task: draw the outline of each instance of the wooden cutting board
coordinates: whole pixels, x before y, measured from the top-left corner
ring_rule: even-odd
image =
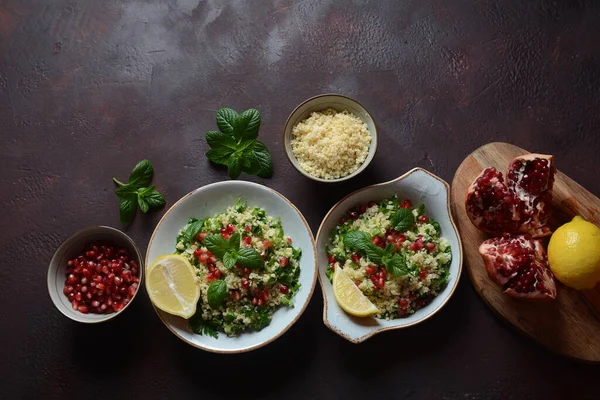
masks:
[[[578,291],[566,287],[557,281],[557,298],[553,301],[526,301],[514,299],[503,294],[500,288],[489,279],[481,257],[478,252],[478,247],[488,236],[474,227],[466,215],[465,202],[467,189],[485,167],[494,167],[505,174],[511,159],[530,152],[507,143],[491,143],[481,147],[468,156],[458,168],[452,183],[451,196],[452,208],[462,239],[464,250],[464,264],[474,286],[481,298],[495,311],[519,330],[555,352],[574,358],[594,362],[600,362],[600,284],[594,290]],[[552,216],[549,223],[553,231],[559,226],[571,220],[573,216],[579,215],[600,226],[600,200],[569,177],[557,171],[554,185],[552,211]],[[558,169],[561,163],[561,159],[554,159]],[[547,245],[548,239],[543,243]]]

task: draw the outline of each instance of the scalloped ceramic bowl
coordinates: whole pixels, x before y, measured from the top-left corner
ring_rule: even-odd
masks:
[[[167,328],[183,341],[197,348],[218,353],[240,353],[256,349],[270,343],[282,335],[299,319],[309,302],[316,284],[317,274],[315,242],[311,230],[301,213],[292,203],[279,193],[265,186],[245,181],[225,181],[204,186],[189,193],[174,204],[165,214],[158,224],[151,238],[146,255],[146,266],[150,266],[159,255],[174,253],[177,234],[191,217],[201,218],[223,212],[241,196],[250,207],[259,206],[265,209],[269,216],[280,217],[285,233],[293,239],[293,244],[302,250],[300,265],[301,270],[299,280],[301,287],[294,297],[295,308],[282,307],[274,313],[271,324],[259,331],[244,333],[237,337],[228,337],[220,331],[218,338],[195,334],[189,329],[187,320],[164,312],[155,307],[156,312]]]
[[[388,330],[404,328],[420,323],[437,313],[447,302],[457,287],[462,268],[462,246],[458,232],[450,212],[449,193],[449,185],[440,178],[421,168],[416,168],[391,181],[363,188],[347,196],[333,206],[324,219],[317,234],[317,249],[319,268],[319,278],[324,298],[324,310],[323,317],[325,325],[338,334],[351,342],[360,343],[378,333]],[[426,205],[427,215],[439,222],[443,236],[449,241],[453,254],[448,285],[431,303],[411,316],[387,321],[375,318],[357,318],[346,313],[339,307],[333,295],[332,287],[325,273],[328,263],[326,249],[331,233],[347,210],[372,200],[378,200],[390,197],[397,194],[400,198],[408,198],[416,205],[422,203]]]

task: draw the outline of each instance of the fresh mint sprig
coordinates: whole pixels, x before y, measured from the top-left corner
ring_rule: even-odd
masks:
[[[389,244],[384,248],[379,247],[373,244],[371,235],[365,232],[359,231],[348,231],[343,237],[343,242],[346,247],[356,250],[363,251],[368,258],[374,263],[383,264],[392,275],[401,276],[407,275],[409,273],[409,269],[403,256],[399,254],[394,254],[394,249],[393,245]]]
[[[204,239],[204,244],[211,253],[222,260],[226,268],[230,269],[234,268],[237,263],[248,269],[261,269],[264,265],[264,260],[256,250],[252,248],[240,248],[241,236],[237,231],[230,236],[229,240],[224,238],[218,234],[207,235]]]
[[[143,160],[136,164],[129,177],[128,183],[124,183],[115,178],[112,179],[119,187],[114,191],[120,200],[119,207],[120,219],[122,223],[129,223],[134,219],[137,207],[144,213],[157,210],[165,206],[166,202],[163,196],[156,189],[154,185],[149,185],[152,180],[154,171],[151,163],[147,160]]]
[[[249,109],[240,114],[229,108],[218,109],[216,118],[219,131],[210,131],[206,133],[205,138],[211,149],[207,151],[206,156],[210,161],[218,164],[227,165],[230,178],[235,180],[240,176],[241,172],[269,179],[272,175],[272,159],[269,149],[261,142],[256,139],[259,131],[261,120],[259,111],[255,109]]]

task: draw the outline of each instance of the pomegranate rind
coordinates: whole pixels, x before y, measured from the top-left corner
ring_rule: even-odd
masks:
[[[483,259],[486,270],[491,280],[503,289],[503,292],[512,297],[536,300],[550,300],[556,297],[556,287],[552,273],[549,268],[545,249],[539,239],[532,239],[524,235],[491,238],[485,241],[479,246],[479,252]],[[534,291],[520,292],[510,287],[514,279],[518,279],[523,273],[532,270],[535,276]],[[514,249],[530,254],[520,260],[513,255]],[[536,288],[538,282],[542,284],[543,290]],[[502,273],[502,268],[509,273]]]

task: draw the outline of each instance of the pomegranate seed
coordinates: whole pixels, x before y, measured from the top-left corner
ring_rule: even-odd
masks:
[[[394,242],[396,240],[395,236],[390,234],[386,236],[386,241],[389,242]]]
[[[412,208],[412,204],[410,200],[406,199],[403,203],[403,204],[398,207],[400,208]]]
[[[261,294],[261,297],[265,302],[268,301],[269,297],[269,295],[268,291],[264,290],[263,290]]]
[[[82,286],[81,291],[81,293],[86,293],[88,291],[88,287],[86,286]]]
[[[90,258],[88,259],[92,259],[96,258],[97,255],[95,251],[91,250],[93,251],[90,251],[86,252],[86,257]]]
[[[227,232],[231,234],[232,233],[236,231],[236,227],[232,224],[228,224],[226,228]]]
[[[81,301],[83,297],[81,292],[77,292],[75,295],[75,300],[80,301]]]
[[[351,255],[351,257],[353,261],[355,264],[359,264],[360,262],[360,256],[357,254],[355,253]]]
[[[79,306],[79,302],[76,300],[74,301],[72,301],[72,305],[73,309],[77,310]]]
[[[382,277],[380,277],[377,282],[378,283],[378,287],[382,289],[383,289],[383,288],[385,284],[385,279]]]
[[[133,296],[136,292],[137,288],[134,283],[134,285],[130,286],[128,290],[128,295]]]
[[[243,243],[247,246],[250,246],[252,242],[252,237],[248,236],[247,236],[242,239]]]
[[[335,262],[336,260],[334,255],[330,255],[328,259],[328,263],[331,264]]]
[[[352,210],[348,212],[348,216],[349,215],[351,219],[355,220],[359,217],[359,213],[357,211],[353,210]]]
[[[223,238],[229,240],[231,235],[230,234],[226,232],[222,232],[221,235]]]
[[[231,295],[234,301],[238,301],[240,299],[240,295],[239,291],[235,291],[235,290],[231,292]]]
[[[211,255],[210,254],[208,261],[208,263],[215,264],[216,264],[217,260],[215,256]]]
[[[406,236],[403,234],[399,234],[396,239],[397,243],[400,244],[401,244],[406,241]]]
[[[376,272],[376,268],[374,266],[370,266],[370,265],[366,267],[366,273],[369,275],[374,275]]]
[[[408,302],[406,299],[402,298],[399,301],[399,306],[402,308],[407,308],[409,303]]]
[[[115,286],[119,286],[123,283],[123,279],[121,277],[115,276],[114,281]]]
[[[196,249],[193,254],[194,254],[194,256],[198,258],[199,257],[203,254],[204,254],[203,250],[201,249]]]
[[[267,256],[266,252],[263,250],[260,254],[261,258],[265,259]]]
[[[406,310],[402,308],[398,309],[398,314],[401,315],[401,316],[406,314]]]
[[[349,218],[347,217],[343,217],[340,219],[340,223],[343,224],[347,223],[349,220]]]
[[[244,268],[243,271],[245,276],[248,277],[250,275],[251,271],[250,269],[246,268]]]
[[[77,282],[77,278],[74,274],[70,274],[67,278],[67,282],[73,284],[75,284]]]
[[[202,253],[198,258],[200,263],[205,264],[207,263],[210,257],[206,253]]]
[[[63,292],[66,296],[67,295],[75,290],[73,286],[65,286],[63,290]]]
[[[375,245],[382,248],[385,248],[385,243],[382,238],[378,237],[380,236],[375,236],[374,238],[373,236],[372,243]]]
[[[102,283],[97,283],[96,286],[97,289],[102,291],[105,290],[106,286]]]
[[[206,276],[206,278],[209,282],[210,281],[216,280],[215,279],[212,273],[208,273]]]
[[[418,217],[418,221],[422,223],[425,223],[429,222],[429,218],[423,215],[422,215]]]
[[[114,311],[121,311],[124,307],[124,305],[119,303],[114,303],[113,306]]]
[[[423,280],[427,277],[428,273],[428,271],[424,269],[421,269],[419,273],[419,278]]]
[[[90,300],[93,298],[93,294],[89,292],[85,294],[85,299]]]
[[[205,232],[201,232],[196,235],[196,239],[202,242],[206,236],[208,234]]]
[[[281,284],[280,287],[280,292],[283,294],[287,294],[289,293],[289,289],[288,286]]]
[[[241,284],[242,288],[248,288],[250,285],[250,281],[248,279],[244,278],[241,279]]]
[[[270,248],[272,246],[272,242],[268,240],[264,240],[266,241],[263,241],[263,248],[266,249]]]
[[[262,307],[263,306],[265,301],[261,298],[258,298],[256,304],[260,307]]]
[[[219,269],[215,269],[214,273],[213,271],[213,277],[214,275],[215,279],[220,279],[222,276],[222,274],[220,270]]]
[[[255,305],[257,304],[257,300],[259,300],[255,297],[253,297],[251,301],[252,304]]]
[[[286,267],[288,265],[289,259],[286,257],[281,257],[281,260],[280,258],[279,262],[282,267]]]
[[[89,311],[89,310],[88,306],[84,305],[79,305],[77,308],[77,309],[79,312],[87,314]]]
[[[72,302],[75,300],[75,294],[76,293],[72,292],[67,295],[69,301]]]
[[[363,204],[363,205],[360,206],[358,210],[360,214],[364,214],[366,212],[367,206]]]
[[[286,240],[288,243],[288,244],[292,244],[292,238],[291,237],[287,237]]]
[[[251,232],[251,227],[248,225],[247,224],[244,228],[245,231],[247,232]]]
[[[436,245],[434,243],[430,242],[429,242],[425,244],[425,246],[429,253],[430,252],[434,252],[436,249]]]

